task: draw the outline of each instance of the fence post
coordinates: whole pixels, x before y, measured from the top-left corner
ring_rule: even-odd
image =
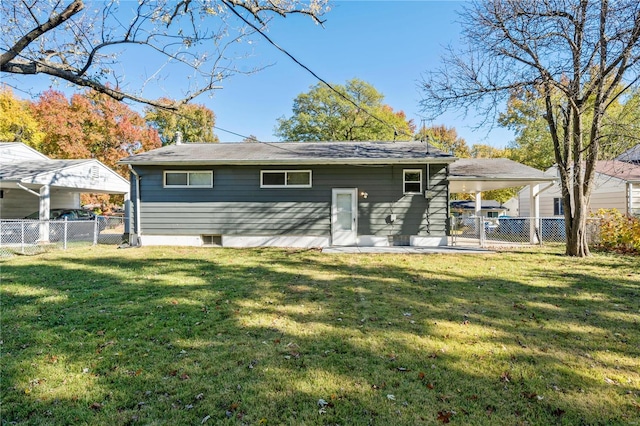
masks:
[[[21,220],[21,253],[24,254],[25,254],[25,221],[23,220]]]
[[[484,223],[484,216],[479,216],[478,219],[479,223],[478,224],[479,230],[480,248],[484,248],[486,244],[485,238],[486,240],[486,233]]]
[[[63,249],[66,250],[67,248],[68,230],[68,219],[65,215],[64,222],[63,243]]]
[[[94,224],[93,245],[97,245],[98,237],[98,229],[99,231],[98,222],[98,215],[94,215]]]

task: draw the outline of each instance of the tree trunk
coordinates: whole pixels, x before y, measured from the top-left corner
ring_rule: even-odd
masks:
[[[582,205],[581,208],[577,209],[576,208],[576,214],[571,222],[571,226],[568,227],[569,234],[567,235],[566,242],[566,247],[565,254],[569,256],[585,257],[590,255],[588,244],[586,206]],[[579,215],[577,211],[582,211]]]

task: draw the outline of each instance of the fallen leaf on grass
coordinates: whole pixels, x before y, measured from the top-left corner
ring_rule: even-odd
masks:
[[[448,411],[444,410],[445,411],[439,411],[438,413],[437,420],[443,423],[449,423],[451,419],[451,417],[456,413],[452,411]]]
[[[425,373],[423,372],[419,372],[418,377],[421,380],[425,378]]]
[[[552,411],[552,414],[557,417],[560,417],[564,415],[565,413],[565,411],[559,408],[556,408],[556,409]]]
[[[390,394],[388,394],[387,397],[387,399],[394,401],[396,400],[396,397],[394,395]]]
[[[509,372],[507,371],[506,371],[501,374],[500,380],[504,382],[510,382],[511,377]]]
[[[99,402],[95,402],[91,404],[89,408],[97,411],[99,410],[103,407],[102,404],[98,403]]]
[[[203,424],[208,421],[211,417],[212,416],[208,415],[206,416],[201,420],[201,424]]]
[[[188,375],[185,373],[183,373],[180,377],[181,380],[188,380],[190,379],[189,375]]]
[[[435,386],[434,385],[433,383],[428,383],[426,386],[428,389],[433,390]]]

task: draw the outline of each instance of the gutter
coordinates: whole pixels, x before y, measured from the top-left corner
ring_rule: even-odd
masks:
[[[139,246],[142,234],[142,230],[140,218],[141,217],[140,212],[141,207],[140,204],[140,181],[141,177],[133,168],[130,163],[128,166],[129,170],[135,177],[136,190],[135,211],[135,229],[138,241],[137,242]]]

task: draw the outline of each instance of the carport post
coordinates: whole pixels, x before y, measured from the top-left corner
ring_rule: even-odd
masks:
[[[481,217],[482,200],[482,196],[480,191],[475,192],[475,212],[477,231],[477,235],[482,247],[482,233],[481,228],[484,229],[484,222]]]
[[[538,243],[537,232],[540,213],[539,201],[539,197],[540,191],[539,184],[532,182],[530,185],[530,204],[531,208],[530,210],[531,216],[529,221],[530,223],[530,244],[534,244]]]
[[[94,215],[94,226],[93,241],[93,245],[97,245],[98,239],[99,228],[98,223],[98,215]]]
[[[49,243],[49,231],[50,209],[50,185],[43,185],[39,191],[39,243]]]

